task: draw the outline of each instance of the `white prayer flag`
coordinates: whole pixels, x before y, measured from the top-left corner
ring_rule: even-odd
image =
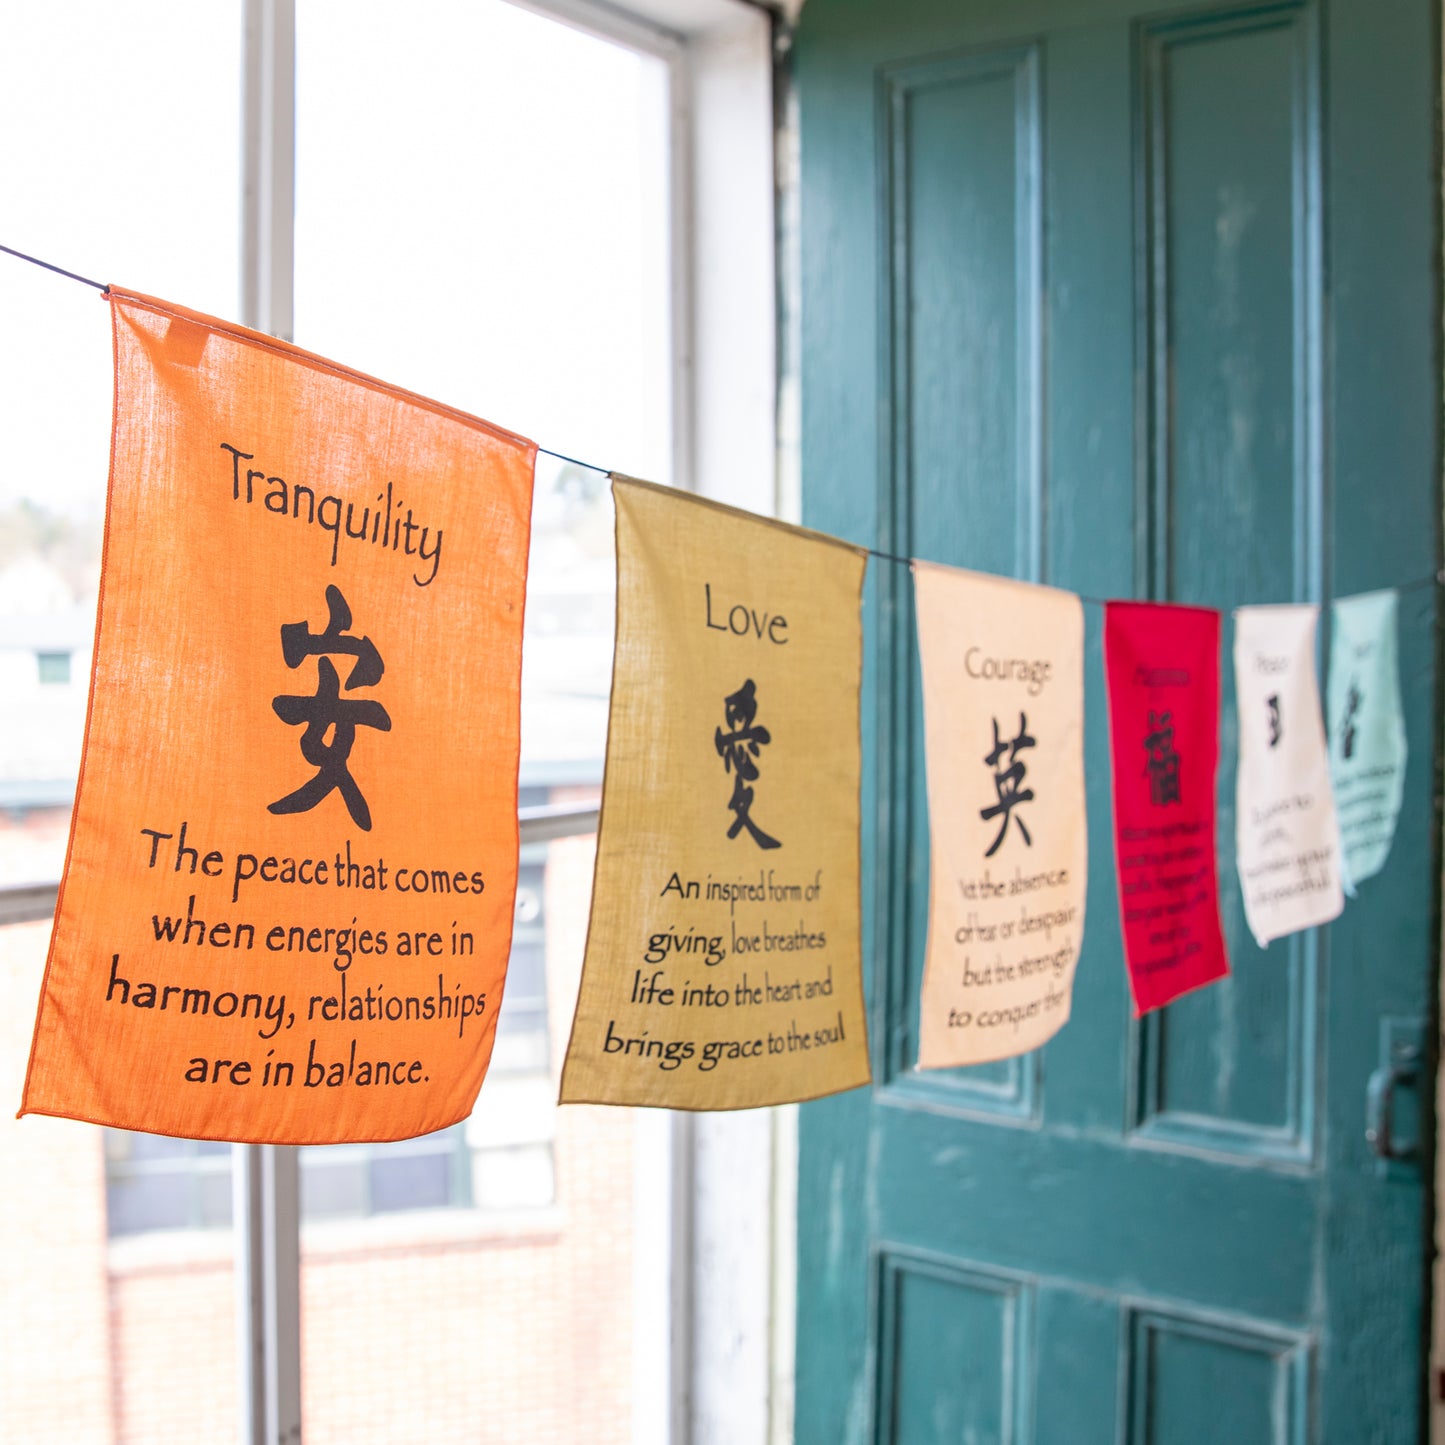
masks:
[[[1293,605],[1240,608],[1235,614],[1235,661],[1239,748],[1237,783],[1237,861],[1247,921],[1259,944],[1330,921],[1343,911],[1339,837],[1315,666],[1316,606]]]

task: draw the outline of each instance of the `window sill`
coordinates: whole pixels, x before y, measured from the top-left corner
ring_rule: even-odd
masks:
[[[108,1241],[107,1266],[111,1276],[123,1276],[230,1269],[234,1261],[235,1251],[234,1235],[230,1229],[195,1228],[151,1231],[112,1238]]]
[[[511,1210],[443,1209],[408,1211],[351,1219],[332,1219],[302,1224],[301,1236],[303,1260],[314,1262],[381,1253],[435,1252],[457,1247],[540,1245],[556,1241],[563,1231],[563,1210],[556,1204]],[[152,1274],[230,1269],[235,1259],[234,1237],[229,1229],[181,1229],[148,1232],[109,1240],[107,1254],[108,1273],[124,1278]]]

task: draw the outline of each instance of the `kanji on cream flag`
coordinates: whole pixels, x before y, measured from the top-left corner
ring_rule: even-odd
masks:
[[[614,477],[618,570],[618,616],[606,768],[591,915],[579,998],[561,1083],[561,1100],[725,1110],[805,1099],[867,1083],[870,1077],[861,977],[859,896],[861,593],[866,554],[844,543],[658,486]]]
[[[1073,976],[1082,940],[1087,882],[1087,838],[1083,754],[1083,611],[1073,593],[916,561],[913,565],[923,687],[931,852],[928,938],[921,1002],[918,1067],[937,1068],[995,1060],[1036,1048],[1055,1034],[1069,1018]]]
[[[1236,611],[1234,652],[1239,746],[1236,817],[1237,862],[1246,919],[1261,948],[1277,937],[1329,922],[1343,911],[1339,836],[1315,665],[1318,608],[1310,605],[1244,607]]]
[[[70,842],[21,1109],[179,1136],[282,1144],[393,1139],[439,1129],[468,1115],[489,1061],[508,958],[516,878],[520,655],[534,447],[519,437],[261,335],[139,295],[111,291],[117,395],[91,703]]]

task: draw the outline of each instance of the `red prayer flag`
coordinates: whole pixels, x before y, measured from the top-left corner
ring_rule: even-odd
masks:
[[[1104,645],[1109,707],[1116,859],[1125,951],[1136,1014],[1140,1015],[1229,973],[1220,922],[1216,857],[1216,786],[1220,700],[1220,616],[1213,610],[1146,603],[1110,602],[1106,605]]]

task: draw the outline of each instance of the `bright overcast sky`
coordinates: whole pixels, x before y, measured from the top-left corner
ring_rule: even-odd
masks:
[[[298,0],[296,341],[336,359],[460,406],[572,456],[666,480],[664,96],[659,66],[496,0]],[[237,320],[240,8],[236,0],[70,0],[46,6],[0,1],[0,241],[80,272]],[[96,293],[0,254],[0,507],[26,495],[81,515],[103,506],[111,391],[108,311]]]

